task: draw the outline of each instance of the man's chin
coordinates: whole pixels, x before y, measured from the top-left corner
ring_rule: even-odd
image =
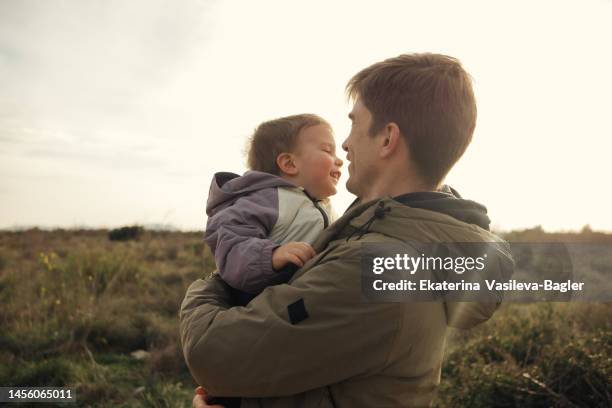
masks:
[[[355,188],[354,187],[350,177],[349,178],[346,183],[346,187],[347,191],[355,195],[358,195]]]

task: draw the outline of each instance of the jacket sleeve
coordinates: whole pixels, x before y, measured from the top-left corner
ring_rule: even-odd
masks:
[[[233,287],[242,291],[254,294],[261,292],[272,281],[276,274],[272,267],[272,253],[279,245],[267,238],[278,218],[278,204],[273,200],[277,200],[276,189],[271,188],[262,190],[240,198],[232,205],[220,211],[208,219],[205,236],[205,240],[212,250],[219,273],[223,279]]]
[[[381,369],[385,364],[400,323],[400,307],[393,303],[368,303],[361,299],[360,259],[342,256],[314,266],[290,283],[269,287],[246,306],[231,308],[226,284],[215,274],[205,280],[198,280],[190,286],[181,307],[180,318],[181,337],[185,359],[193,377],[213,395],[253,397],[288,396]]]

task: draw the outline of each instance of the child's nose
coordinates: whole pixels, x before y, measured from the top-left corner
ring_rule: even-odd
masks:
[[[336,159],[335,163],[337,167],[341,167],[343,163],[343,160],[338,157],[336,157]]]

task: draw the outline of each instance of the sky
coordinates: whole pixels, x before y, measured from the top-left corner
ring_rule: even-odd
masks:
[[[36,226],[47,228],[115,227],[130,224],[166,224],[185,230],[203,230],[205,223],[205,203],[211,178],[216,171],[245,172],[245,141],[259,122],[287,115],[312,111],[326,118],[333,126],[338,149],[350,130],[350,105],[343,91],[349,77],[372,63],[404,53],[433,52],[457,56],[473,78],[478,107],[478,122],[471,146],[446,180],[466,197],[487,205],[494,229],[505,230],[542,226],[547,230],[578,230],[588,223],[593,229],[612,231],[611,203],[612,73],[612,1],[424,1],[333,2],[149,0],[92,1],[88,0],[56,1],[0,0],[0,229]],[[332,200],[341,213],[353,199],[343,186],[347,178],[345,166],[338,193]]]

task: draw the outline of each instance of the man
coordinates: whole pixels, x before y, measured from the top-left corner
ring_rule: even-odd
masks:
[[[492,242],[497,244],[491,273],[496,277],[511,274],[512,262],[502,241],[488,231],[489,221],[484,206],[460,198],[454,190],[440,187],[444,177],[464,152],[471,140],[476,120],[476,106],[469,76],[455,58],[434,54],[411,54],[385,60],[362,70],[348,82],[347,91],[354,103],[351,113],[352,129],[342,146],[349,162],[347,189],[359,198],[340,219],[321,234],[313,246],[318,254],[295,274],[289,283],[268,288],[245,307],[232,307],[227,285],[216,275],[194,282],[188,290],[181,309],[181,333],[185,358],[194,378],[213,396],[242,397],[241,407],[398,407],[430,406],[439,382],[447,326],[467,328],[489,319],[498,303],[438,302],[383,303],[362,300],[361,269],[364,247],[370,244],[401,244],[409,248],[414,243]],[[206,407],[201,396],[196,396],[193,403]]]

